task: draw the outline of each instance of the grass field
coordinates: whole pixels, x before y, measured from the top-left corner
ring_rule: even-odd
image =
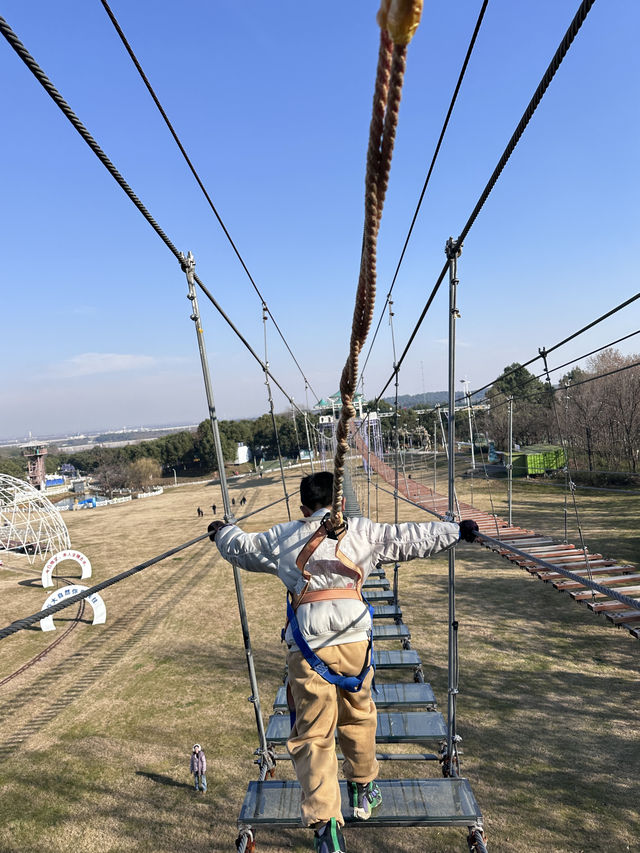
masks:
[[[105,591],[107,625],[91,627],[89,609],[82,624],[41,661],[0,688],[0,852],[97,853],[234,851],[235,823],[248,781],[257,777],[252,754],[257,742],[232,573],[207,540]],[[638,848],[640,790],[638,640],[479,546],[461,545],[457,551],[460,664],[459,730],[463,737],[462,767],[483,810],[491,851],[632,851]],[[205,531],[213,503],[222,506],[218,487],[192,484],[144,501],[65,515],[73,545],[91,558],[96,583]],[[441,708],[446,708],[447,558],[442,556],[401,566],[400,596],[407,624]],[[285,656],[278,637],[284,614],[284,591],[277,578],[243,573],[243,578],[265,719],[281,680]],[[640,498],[589,493],[581,504],[584,527],[591,549],[640,563],[636,528]],[[345,831],[349,852],[390,851],[466,851],[464,829],[363,829]],[[42,566],[11,555],[0,570],[0,616],[2,625],[40,609],[46,596],[38,581]],[[514,506],[514,522],[562,535],[562,493],[520,486]],[[20,632],[0,643],[0,680],[39,653],[53,638],[35,629]],[[232,496],[247,495],[247,512],[282,496],[276,475],[233,485]],[[259,831],[258,850],[273,852],[310,850],[308,832]],[[208,757],[208,794],[194,794],[187,766],[193,742],[201,742]],[[405,763],[381,768],[384,776],[438,775],[438,767]],[[287,516],[283,503],[247,520],[245,530],[260,530]],[[392,498],[378,494],[380,520],[393,518]],[[424,514],[402,503],[400,519],[427,520]],[[484,509],[489,501],[487,487],[475,483],[474,498]],[[70,609],[56,620],[59,636],[75,615]],[[282,761],[277,776],[291,779],[291,766]],[[300,471],[290,474],[290,491],[296,491]],[[460,482],[460,499],[469,500],[468,483]],[[204,520],[195,515],[198,504],[207,512]]]

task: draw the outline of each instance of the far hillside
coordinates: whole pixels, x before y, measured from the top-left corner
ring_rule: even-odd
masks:
[[[433,392],[426,392],[419,394],[404,394],[398,396],[398,405],[402,407],[414,407],[422,405],[431,406],[448,402],[448,391],[435,391]],[[395,405],[395,396],[383,398],[384,402]]]

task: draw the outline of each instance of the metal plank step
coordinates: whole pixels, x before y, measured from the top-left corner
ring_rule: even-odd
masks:
[[[366,590],[379,588],[384,589],[390,589],[390,583],[388,579],[384,578],[374,578],[372,579],[369,577],[363,586],[363,589]]]
[[[378,709],[399,708],[407,709],[412,708],[416,709],[436,706],[436,698],[430,685],[426,683],[406,682],[398,683],[387,683],[377,684],[378,693],[372,693],[372,697]],[[278,691],[273,707],[276,711],[287,711],[286,686],[281,686]]]
[[[381,605],[373,607],[373,618],[385,618],[402,619],[402,611],[400,607],[396,605]]]
[[[431,711],[418,711],[396,712],[378,712],[376,738],[377,743],[423,743],[446,737],[447,732],[445,720],[439,712]],[[284,744],[289,737],[291,728],[289,714],[276,714],[269,717],[266,735],[267,741],[274,744]]]
[[[482,815],[467,778],[445,778],[421,780],[378,780],[382,795],[382,804],[374,812],[364,826],[472,826]],[[283,827],[300,827],[300,789],[297,781],[269,780],[264,782],[250,781],[238,820],[238,826],[273,825]],[[344,816],[348,815],[348,800],[346,782],[342,781],[340,785],[342,798],[342,809]]]
[[[417,650],[411,649],[409,650],[374,650],[374,660],[376,669],[403,668],[414,668],[421,665],[421,661]]]
[[[374,641],[409,639],[411,635],[408,626],[404,624],[377,624],[373,626],[373,639]]]
[[[382,602],[392,602],[394,599],[393,591],[389,590],[373,589],[365,591],[364,596],[369,603]]]

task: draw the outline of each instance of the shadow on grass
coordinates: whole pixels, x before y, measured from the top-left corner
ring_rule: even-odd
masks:
[[[161,774],[142,771],[136,771],[136,775],[144,777],[156,783],[161,785],[179,788],[185,788],[190,790],[194,788],[193,785],[183,782],[177,781],[171,777]]]
[[[23,580],[18,582],[18,585],[25,587],[33,587],[37,588],[44,589],[42,586],[41,577],[31,578]]]
[[[640,724],[637,711],[637,642],[613,628],[570,598],[515,567],[478,551],[457,572],[457,594],[461,671],[459,722],[467,754],[465,761],[482,808],[499,823],[501,815],[513,815],[516,807],[534,825],[538,822],[551,841],[549,850],[573,850],[576,836],[590,836],[596,824],[612,850],[625,850],[637,818],[637,735]],[[429,587],[431,600],[445,601],[447,578],[421,573],[419,583]],[[436,680],[442,689],[442,673],[436,672]]]

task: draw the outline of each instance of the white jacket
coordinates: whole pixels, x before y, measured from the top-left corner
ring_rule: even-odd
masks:
[[[459,539],[459,525],[454,523],[440,522],[387,524],[375,523],[367,518],[349,518],[347,532],[340,542],[324,539],[308,561],[306,569],[311,575],[310,590],[353,586],[336,557],[336,546],[348,563],[352,562],[362,570],[363,582],[378,563],[401,561],[423,558],[455,545]],[[216,544],[223,558],[243,569],[277,575],[292,593],[301,594],[306,582],[296,564],[296,559],[306,542],[317,529],[328,509],[320,509],[307,519],[279,524],[262,533],[245,533],[233,524],[221,529],[216,536]],[[302,603],[296,613],[301,632],[312,649],[367,639],[371,628],[368,608],[355,598]],[[288,625],[285,639],[289,648],[297,648]]]

